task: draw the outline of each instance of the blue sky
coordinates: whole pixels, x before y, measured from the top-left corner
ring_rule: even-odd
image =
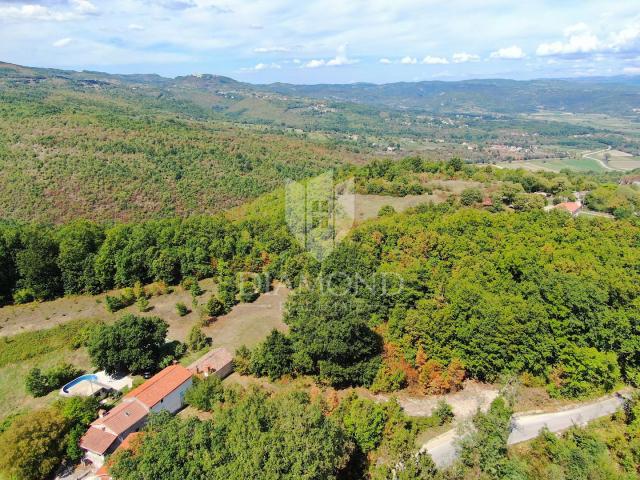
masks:
[[[168,76],[202,73],[219,74],[250,82],[334,83],[439,80],[498,77],[517,79],[627,74],[640,75],[640,7],[637,0],[603,1],[426,0],[322,0],[141,0],[137,1],[59,0],[0,0],[0,60],[26,65],[104,71],[115,73],[157,73]]]

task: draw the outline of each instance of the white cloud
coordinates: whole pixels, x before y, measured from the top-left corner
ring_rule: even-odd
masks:
[[[404,56],[400,61],[401,64],[415,64],[417,63],[417,59],[413,57],[408,56]]]
[[[70,38],[62,38],[52,43],[52,46],[59,48],[65,47],[65,46],[69,45],[72,41],[72,39]]]
[[[326,63],[325,60],[319,59],[314,59],[305,63],[304,66],[306,68],[316,68],[320,67],[325,66]]]
[[[449,62],[446,58],[442,57],[426,56],[422,59],[422,62],[420,63],[433,65],[440,64],[448,64]]]
[[[269,47],[262,47],[254,48],[253,51],[255,53],[271,53],[284,52],[288,52],[290,49],[286,47],[276,46],[271,46]]]
[[[453,63],[457,63],[476,62],[480,60],[479,56],[475,54],[471,54],[463,52],[458,52],[460,53],[454,53],[452,57],[452,59]]]
[[[589,26],[583,22],[578,23],[574,24],[567,27],[563,30],[563,34],[565,37],[569,37],[573,35],[582,33],[589,32],[590,30]]]
[[[346,51],[348,45],[344,44],[338,47],[338,48],[336,57],[326,62],[326,66],[336,66],[347,65],[352,64],[357,62],[348,58]]]
[[[490,56],[491,58],[504,59],[521,59],[526,56],[522,49],[518,46],[514,45],[512,46],[498,49],[498,50],[491,53]]]
[[[130,30],[137,31],[141,31],[145,30],[144,26],[138,24],[132,23],[128,25],[128,29]]]
[[[636,75],[640,75],[640,67],[626,67],[622,70],[625,74]]]
[[[636,45],[638,43],[640,43],[640,21],[638,24],[629,26],[618,32],[613,33],[611,36],[611,40],[608,47],[615,51],[625,50]]]
[[[76,11],[81,14],[94,14],[98,11],[97,7],[87,0],[71,0],[70,4],[71,3]]]
[[[257,63],[253,68],[253,70],[258,71],[270,69],[280,69],[281,67],[279,64],[275,63],[265,64],[267,63]]]
[[[53,9],[43,5],[35,4],[24,4],[20,6],[15,6],[4,4],[0,4],[0,22],[3,20],[28,21],[51,21],[55,22],[66,21],[77,19],[89,14],[93,14],[97,13],[97,7],[87,0],[71,0],[70,4],[72,8],[67,10],[61,10]]]
[[[336,56],[333,58],[328,60],[320,59],[314,59],[309,61],[302,66],[305,68],[317,68],[327,66],[327,67],[334,66],[341,66],[353,64],[358,62],[358,60],[348,58],[346,51],[347,49],[347,44],[343,44],[338,47]]]
[[[41,5],[24,5],[20,6],[0,5],[0,19],[5,20],[27,20],[50,21],[63,21],[68,20],[72,17],[69,14],[61,12],[57,12]]]
[[[300,64],[301,62],[301,60],[296,58],[297,59],[293,59],[293,63],[296,64]]]
[[[578,23],[564,29],[565,40],[540,44],[535,53],[540,56],[562,55],[583,54],[595,52],[602,48],[601,42],[595,34],[593,34],[587,25],[583,23]]]
[[[390,64],[393,62],[390,59],[386,58],[380,58],[379,61],[379,63],[384,64]]]

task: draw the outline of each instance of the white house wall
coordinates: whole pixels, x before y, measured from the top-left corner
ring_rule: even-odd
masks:
[[[181,409],[184,404],[184,398],[186,391],[192,386],[192,379],[190,378],[158,403],[151,408],[151,412],[159,412],[163,410],[167,410],[171,413],[174,413]]]

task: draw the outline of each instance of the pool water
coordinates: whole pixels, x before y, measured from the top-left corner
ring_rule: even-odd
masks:
[[[98,379],[97,375],[93,374],[86,374],[78,377],[73,380],[62,387],[62,391],[67,394],[69,393],[69,389],[78,384],[84,381],[92,381],[94,382],[98,380]]]

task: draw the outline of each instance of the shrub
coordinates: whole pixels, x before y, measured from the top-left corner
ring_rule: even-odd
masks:
[[[29,372],[25,380],[25,386],[28,393],[35,397],[39,397],[44,396],[52,390],[49,387],[47,376],[43,374],[39,368],[32,368]]]
[[[601,352],[594,348],[570,345],[561,353],[559,364],[555,366],[550,375],[549,391],[552,396],[577,397],[582,397],[598,393],[612,391],[620,380],[621,376],[615,353],[611,352]]]
[[[127,287],[120,296],[105,296],[105,304],[106,308],[109,312],[113,313],[134,304],[137,298],[134,293],[133,289]]]
[[[61,387],[68,382],[83,372],[70,364],[63,364],[43,372],[38,368],[33,368],[28,374],[25,380],[25,386],[28,393],[35,397],[40,397],[46,395],[52,391]]]
[[[145,297],[139,297],[137,301],[136,302],[137,307],[140,312],[146,312],[148,311],[150,306],[149,303],[148,299]]]
[[[13,295],[13,299],[15,304],[22,304],[31,302],[35,300],[35,294],[32,289],[28,288],[23,288],[16,291]]]
[[[243,345],[236,349],[234,361],[234,370],[242,375],[248,375],[252,373],[251,358],[252,354],[250,349],[244,345]]]
[[[215,375],[210,375],[202,379],[195,376],[192,387],[186,392],[185,399],[185,403],[203,411],[212,411],[215,406],[220,402],[224,401],[224,389],[221,380]]]
[[[482,193],[479,189],[475,188],[466,188],[461,192],[460,196],[460,200],[463,205],[468,206],[473,205],[482,201],[483,197]]]
[[[384,205],[379,209],[378,214],[379,217],[388,216],[395,214],[396,212],[393,206],[389,205]]]
[[[463,366],[459,359],[453,359],[446,368],[441,362],[432,359],[428,361],[420,368],[419,381],[423,389],[426,394],[442,394],[460,390],[462,387],[465,376],[465,371]]]
[[[244,303],[250,303],[254,301],[258,298],[259,294],[256,290],[255,284],[251,281],[246,281],[241,284],[239,294],[238,296],[240,301]]]
[[[207,316],[212,317],[217,317],[226,313],[226,308],[222,301],[216,296],[212,296],[208,301],[205,306],[204,312]]]
[[[436,406],[432,414],[433,415],[438,418],[440,426],[450,422],[454,417],[453,409],[446,401],[440,400]]]
[[[338,408],[338,415],[345,427],[345,430],[353,437],[361,451],[366,454],[377,447],[382,439],[383,433],[387,419],[387,415],[384,406],[371,400],[360,398],[354,395],[344,400]]]
[[[192,296],[195,297],[202,295],[205,291],[202,289],[197,281],[196,281],[189,286],[189,290]]]
[[[190,331],[186,342],[188,346],[191,351],[196,351],[201,350],[206,347],[209,343],[208,339],[199,327],[195,324]]]
[[[224,304],[227,311],[231,309],[235,305],[238,303],[236,296],[238,293],[238,289],[236,281],[234,275],[229,274],[221,277],[218,284],[218,297],[223,304]]]
[[[407,375],[403,370],[382,364],[371,386],[371,390],[375,393],[386,392],[395,392],[407,386]]]
[[[136,281],[132,290],[132,295],[137,299],[143,298],[147,298],[149,296],[148,295],[144,287],[140,281]]]
[[[178,315],[182,317],[187,315],[190,311],[187,306],[183,303],[182,302],[178,302],[175,307],[178,314]]]

